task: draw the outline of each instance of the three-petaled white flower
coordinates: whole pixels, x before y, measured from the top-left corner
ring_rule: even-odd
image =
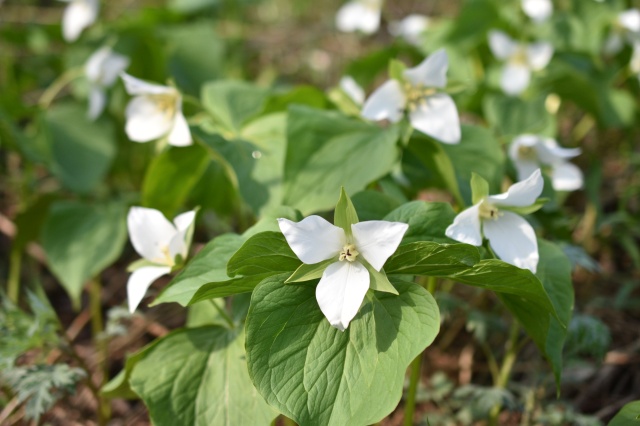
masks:
[[[129,278],[127,285],[127,290],[129,309],[133,313],[141,301],[150,285],[159,277],[169,273],[178,261],[183,262],[188,254],[192,231],[192,227],[195,217],[195,211],[186,212],[177,216],[171,224],[160,211],[154,209],[139,207],[132,207],[128,213],[127,222],[130,239],[135,250],[147,261],[145,265],[136,269]]]
[[[489,241],[491,247],[497,256],[504,261],[524,269],[528,269],[535,273],[539,259],[538,248],[535,232],[529,223],[517,214],[507,209],[516,210],[534,205],[543,188],[543,180],[539,168],[530,177],[511,186],[505,194],[483,196],[479,202],[457,215],[452,224],[446,229],[445,233],[448,237],[461,242],[481,247],[483,234]]]
[[[335,226],[318,216],[312,215],[296,223],[286,219],[278,219],[279,226],[293,252],[304,264],[314,264],[330,259],[336,259],[324,271],[316,290],[316,298],[322,312],[333,327],[344,331],[358,311],[371,283],[369,273],[361,261],[362,257],[375,271],[380,271],[388,258],[394,253],[409,226],[405,223],[382,221],[366,221],[351,225],[352,236],[348,236],[342,228]]]
[[[421,45],[421,35],[428,29],[430,22],[429,18],[427,16],[416,14],[411,14],[399,21],[392,22],[389,27],[389,32],[394,36],[403,38],[408,43],[414,45]]]
[[[128,57],[113,52],[110,47],[106,46],[96,51],[88,60],[85,66],[85,74],[90,83],[89,104],[88,117],[94,121],[102,112],[106,104],[106,89],[110,87],[114,84],[118,77],[128,66],[130,62]]]
[[[351,32],[360,31],[366,34],[373,34],[378,30],[380,23],[381,16],[382,0],[354,0],[346,3],[339,9],[336,15],[336,27],[343,32]]]
[[[506,94],[513,95],[517,95],[524,91],[529,85],[531,78],[532,71],[539,71],[546,67],[554,53],[553,47],[550,43],[544,42],[538,42],[529,44],[516,42],[503,32],[495,30],[489,31],[489,45],[491,50],[496,58],[507,62],[502,71],[501,80],[501,87]]]
[[[612,29],[604,44],[603,50],[606,55],[613,55],[619,52],[624,48],[625,41],[632,44],[640,43],[640,10],[636,9],[629,9],[619,14],[613,22]]]
[[[581,188],[583,183],[583,176],[581,170],[573,164],[569,163],[567,159],[578,156],[582,151],[578,148],[569,149],[560,147],[554,139],[533,135],[522,135],[513,140],[509,148],[509,155],[515,165],[518,175],[518,180],[523,180],[530,176],[533,172],[541,167],[548,168],[553,188],[558,191],[572,191]]]
[[[416,67],[405,70],[403,75],[405,82],[400,82],[394,79],[387,81],[374,92],[365,103],[362,113],[363,117],[372,120],[388,120],[394,123],[400,121],[407,109],[412,127],[444,143],[453,144],[459,143],[461,134],[458,112],[455,103],[449,95],[439,90],[447,86],[446,74],[448,67],[448,57],[444,49],[440,49],[426,59]]]
[[[93,24],[97,18],[99,11],[99,0],[61,0],[69,3],[64,11],[62,23],[63,36],[66,41],[71,42],[77,40],[83,30]]]
[[[147,142],[168,135],[169,144],[175,146],[187,146],[193,144],[188,124],[182,112],[182,96],[178,90],[172,87],[148,83],[124,73],[120,75],[124,82],[127,92],[134,97],[126,107],[126,124],[125,131],[131,140],[137,142]]]
[[[541,22],[545,21],[552,15],[553,9],[553,5],[551,0],[521,0],[521,5],[524,12],[527,16],[535,22]]]

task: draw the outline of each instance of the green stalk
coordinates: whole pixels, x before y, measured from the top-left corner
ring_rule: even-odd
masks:
[[[412,426],[415,412],[416,396],[421,374],[421,364],[423,353],[421,353],[412,361],[410,381],[404,415],[404,426]]]
[[[212,304],[218,312],[228,324],[230,329],[234,329],[235,328],[235,324],[233,320],[229,315],[224,308],[218,305],[214,299],[210,299]]]
[[[22,250],[14,248],[11,252],[10,257],[10,266],[8,280],[7,284],[8,290],[8,297],[11,302],[17,305],[19,296],[20,282],[20,277],[22,258]]]
[[[104,329],[104,325],[102,316],[101,295],[101,291],[102,287],[99,278],[91,280],[89,289],[92,335],[99,353],[99,367],[102,373],[102,377],[98,387],[99,389],[108,379],[108,343],[106,339],[101,336]],[[98,395],[98,422],[100,426],[106,425],[111,415],[111,408],[109,402],[102,397]]]
[[[38,103],[43,109],[47,109],[54,100],[61,90],[72,81],[77,78],[81,77],[84,73],[84,69],[80,67],[78,68],[72,68],[67,70],[59,77],[44,91],[39,100]]]
[[[509,381],[513,367],[517,358],[520,347],[518,340],[520,328],[518,322],[514,319],[511,325],[509,338],[507,345],[507,351],[505,355],[497,378],[494,384],[494,386],[501,389],[505,389]],[[499,404],[492,408],[490,414],[489,425],[498,425],[498,419],[502,406]]]

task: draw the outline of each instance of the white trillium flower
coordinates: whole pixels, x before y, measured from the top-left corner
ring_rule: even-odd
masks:
[[[520,268],[527,269],[535,273],[539,259],[537,240],[534,230],[528,222],[516,213],[504,210],[511,207],[515,208],[532,206],[543,190],[543,180],[539,168],[525,180],[514,184],[503,194],[486,196],[480,202],[458,214],[451,225],[446,229],[445,233],[448,237],[461,242],[477,246],[482,246],[482,235],[488,239],[491,247],[498,257],[504,261]]]
[[[427,16],[416,14],[411,14],[399,21],[393,22],[390,25],[389,30],[392,35],[396,37],[401,37],[410,44],[415,45],[419,45],[421,42],[421,35],[428,29],[430,22],[429,18]]]
[[[519,180],[524,180],[541,167],[548,167],[553,187],[556,191],[572,191],[581,188],[583,184],[583,175],[580,169],[566,160],[578,156],[582,151],[578,148],[569,149],[560,147],[554,139],[531,135],[521,135],[512,142],[509,148],[509,155],[517,170]]]
[[[546,21],[552,15],[553,11],[553,5],[551,0],[521,0],[521,5],[523,10],[527,16],[535,22],[539,22],[538,23]]]
[[[182,112],[182,97],[178,90],[172,87],[148,83],[124,73],[120,75],[124,82],[127,92],[134,97],[126,107],[126,125],[125,130],[130,140],[137,142],[147,142],[168,135],[169,144],[175,146],[187,146],[193,144],[188,124]]]
[[[538,71],[546,67],[550,61],[554,51],[553,47],[550,43],[544,42],[540,42],[528,44],[524,43],[519,43],[515,41],[502,31],[493,30],[489,32],[489,45],[492,52],[497,59],[506,61],[506,65],[502,71],[501,82],[501,86],[504,92],[510,95],[517,95],[524,91],[529,85],[531,78],[532,71]]]
[[[380,121],[385,119],[395,123],[401,120],[405,110],[408,110],[409,120],[412,127],[444,143],[453,144],[459,143],[461,134],[458,112],[453,99],[447,94],[441,91],[447,85],[446,74],[448,67],[448,57],[444,49],[440,49],[430,56],[417,66],[404,71],[405,84],[393,79],[386,82],[375,91],[364,104],[362,116],[370,120]]]
[[[129,309],[133,313],[143,298],[150,285],[160,276],[170,273],[176,262],[176,257],[181,256],[182,260],[186,259],[189,249],[190,230],[195,218],[195,211],[186,212],[177,216],[173,222],[168,221],[160,211],[154,209],[139,207],[132,207],[128,213],[127,222],[130,239],[135,251],[154,265],[143,266],[135,270],[129,278],[127,285],[127,290]]]
[[[91,85],[89,97],[89,110],[88,115],[90,119],[95,120],[102,112],[106,104],[106,89],[112,86],[116,81],[118,77],[128,66],[130,62],[128,57],[112,52],[111,48],[106,46],[101,48],[90,57],[85,66],[85,74]]]
[[[370,276],[365,266],[358,259],[360,255],[375,271],[380,271],[388,258],[394,253],[409,226],[405,223],[382,221],[366,221],[351,225],[352,237],[348,237],[342,228],[335,226],[318,216],[312,215],[296,223],[286,219],[278,219],[279,226],[293,252],[304,264],[314,264],[330,259],[335,259],[334,263],[329,264],[325,270],[316,289],[316,296],[320,309],[333,327],[344,331],[357,313],[369,288]]]
[[[62,23],[63,37],[68,42],[72,42],[78,39],[83,30],[93,24],[97,18],[99,11],[99,0],[61,0],[69,3],[64,12]]]
[[[340,79],[339,86],[352,101],[359,106],[362,105],[365,99],[365,93],[361,86],[350,76],[345,76]]]
[[[345,3],[338,11],[336,17],[336,25],[339,30],[343,32],[351,32],[360,31],[366,34],[373,34],[379,29],[381,16],[382,0],[355,0]]]
[[[619,14],[613,24],[612,30],[605,42],[603,49],[604,53],[608,55],[614,55],[623,49],[625,42],[634,43],[640,41],[640,10],[636,9],[629,9]]]

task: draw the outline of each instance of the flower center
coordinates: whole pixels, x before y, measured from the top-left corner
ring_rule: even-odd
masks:
[[[351,262],[355,261],[359,253],[353,244],[347,244],[349,245],[345,245],[340,253],[339,257],[339,261],[343,261],[347,260],[347,261]]]
[[[484,219],[488,219],[495,220],[504,214],[498,211],[499,210],[494,204],[490,203],[484,199],[481,203],[479,207],[479,216]]]
[[[407,100],[407,106],[410,111],[414,111],[420,106],[426,106],[427,102],[426,98],[435,94],[437,89],[431,88],[427,88],[422,85],[415,85],[415,86],[408,82],[406,82],[403,89]]]
[[[174,117],[176,110],[177,98],[175,94],[156,94],[152,95],[147,95],[154,103],[159,111],[168,119],[172,119]]]
[[[154,258],[153,261],[166,266],[173,267],[175,264],[174,258],[171,256],[169,247],[168,245],[164,245],[160,247],[160,250],[164,256],[165,257],[162,257]]]
[[[527,146],[523,145],[518,148],[517,154],[519,159],[524,160],[536,160],[537,158],[537,152],[535,148],[531,146]]]
[[[527,65],[528,61],[526,48],[522,46],[519,46],[509,60],[510,63],[516,65]]]

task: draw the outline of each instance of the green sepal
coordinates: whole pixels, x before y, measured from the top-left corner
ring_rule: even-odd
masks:
[[[538,198],[535,203],[529,206],[520,207],[508,206],[500,206],[500,210],[510,211],[522,215],[527,215],[535,212],[542,208],[549,200],[548,198]]]
[[[391,284],[386,275],[383,269],[376,271],[364,258],[358,259],[365,267],[369,273],[370,277],[370,281],[369,288],[372,290],[389,293],[396,295],[399,295],[399,293],[395,287]]]
[[[404,83],[406,79],[405,78],[404,73],[406,69],[406,65],[402,62],[393,58],[389,63],[389,67],[388,71],[391,78],[396,80],[400,82],[400,83]]]
[[[290,283],[294,283],[308,281],[321,278],[324,271],[330,264],[337,261],[337,259],[329,259],[312,265],[304,264],[300,265],[285,282],[286,284]]]
[[[489,185],[487,181],[483,177],[479,175],[472,171],[471,181],[472,201],[473,205],[474,205],[480,202],[489,195]]]
[[[334,225],[343,229],[348,237],[351,237],[352,233],[351,229],[351,225],[359,222],[357,214],[352,202],[342,186],[340,197],[336,206],[334,217]]]
[[[328,94],[329,99],[344,113],[349,116],[359,117],[361,112],[361,105],[359,105],[342,89],[337,87],[330,90]]]

